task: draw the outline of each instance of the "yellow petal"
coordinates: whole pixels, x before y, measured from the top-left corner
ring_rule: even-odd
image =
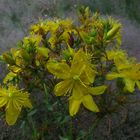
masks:
[[[74,116],[78,111],[81,103],[81,100],[76,100],[72,98],[70,98],[69,103],[69,110],[70,116]]]
[[[57,43],[58,39],[56,36],[57,35],[54,35],[50,37],[48,41],[50,44],[52,49],[54,49]]]
[[[82,102],[84,106],[85,107],[89,110],[95,112],[99,112],[99,109],[93,99],[91,95],[87,95],[83,97]]]
[[[92,84],[91,83],[87,77],[86,73],[84,71],[80,76],[81,81],[85,84],[88,85]]]
[[[31,102],[29,98],[29,93],[25,93],[27,92],[23,93],[15,93],[13,97],[13,104],[15,105],[15,109],[17,106],[17,110],[19,107],[25,106],[24,107],[32,108],[32,106]]]
[[[48,58],[48,55],[50,51],[48,48],[42,47],[37,47],[36,49],[38,53],[47,58]]]
[[[115,62],[118,70],[120,70],[132,68],[132,65],[128,63],[124,64],[124,62],[122,61],[120,62]]]
[[[23,41],[23,42],[25,45],[29,45],[31,43],[35,45],[35,46],[39,46],[40,43],[42,39],[42,36],[40,35],[31,35],[29,36],[24,38]]]
[[[26,100],[24,104],[24,107],[27,107],[31,109],[32,107],[33,109],[33,107],[30,100]]]
[[[128,79],[125,78],[124,80],[125,84],[125,88],[130,92],[134,92],[135,88],[135,81]]]
[[[117,73],[113,72],[106,75],[106,77],[107,80],[112,80],[117,78],[125,76],[122,74]]]
[[[61,35],[61,39],[66,41],[67,43],[69,41],[70,37],[69,33],[66,31],[62,33],[64,34]]]
[[[70,69],[68,65],[65,63],[51,62],[50,61],[47,65],[47,68],[49,71],[50,72],[56,76],[56,77],[61,79],[65,79],[69,78]]]
[[[20,110],[15,109],[12,101],[9,101],[8,105],[6,109],[6,121],[8,124],[9,125],[14,125],[16,122],[19,115],[21,111],[21,107]]]
[[[72,85],[71,80],[65,80],[61,82],[60,82],[55,86],[54,91],[56,96],[61,96],[66,94],[72,89]]]
[[[86,74],[88,79],[90,83],[93,83],[95,78],[95,72],[91,67],[87,66],[85,69]]]
[[[6,97],[0,97],[0,108],[7,104],[7,100],[8,101]]]
[[[88,88],[90,94],[91,93],[93,95],[98,95],[103,94],[107,87],[108,86],[96,86],[98,87],[94,87]]]
[[[9,66],[10,70],[16,73],[20,73],[22,70],[22,69],[16,66],[10,66],[10,68]]]
[[[75,86],[74,84],[72,95],[74,99],[79,99],[83,96],[85,96],[83,95],[87,93],[87,92],[86,88],[80,84],[79,83],[75,83]]]
[[[12,100],[13,104],[13,108],[17,109],[15,110],[20,110],[22,106],[17,100]]]
[[[140,91],[140,81],[136,81],[137,86]]]
[[[83,58],[84,54],[82,53],[85,53],[81,50],[80,49],[77,53],[76,52],[72,61],[71,72],[74,76],[75,75],[80,74],[78,75],[82,74],[83,71],[85,67],[84,60],[84,56]]]

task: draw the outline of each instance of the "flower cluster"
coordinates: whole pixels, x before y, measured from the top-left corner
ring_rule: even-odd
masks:
[[[19,114],[20,114],[22,107],[27,107],[31,108],[32,106],[28,98],[29,94],[18,89],[13,85],[17,85],[23,82],[26,86],[27,91],[33,87],[42,89],[45,82],[51,94],[53,93],[57,96],[65,96],[65,98],[69,103],[69,112],[71,116],[76,115],[82,105],[87,109],[93,112],[99,112],[110,106],[104,105],[105,98],[101,94],[112,96],[110,86],[108,81],[116,79],[116,80],[121,79],[122,84],[121,93],[119,89],[116,95],[128,92],[134,92],[136,84],[140,90],[140,64],[133,58],[128,57],[127,53],[121,49],[121,24],[117,21],[111,18],[106,19],[100,18],[99,13],[94,13],[93,16],[88,8],[83,8],[79,9],[78,22],[76,25],[72,19],[65,19],[41,20],[37,23],[31,26],[29,34],[22,41],[18,43],[16,48],[13,48],[8,52],[2,54],[1,58],[7,65],[9,72],[4,79],[2,84],[6,87],[0,88],[0,107],[6,106],[6,122],[11,125],[15,123]],[[116,83],[116,92],[118,87]]]

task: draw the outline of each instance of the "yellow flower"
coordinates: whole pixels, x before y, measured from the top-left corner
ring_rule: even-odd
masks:
[[[81,104],[83,104],[84,107],[89,110],[95,112],[99,112],[99,109],[94,100],[92,97],[92,95],[98,95],[103,94],[106,88],[107,87],[103,85],[103,86],[92,87],[86,86],[88,87],[85,87],[79,84],[78,86],[78,84],[74,86],[72,92],[72,96],[70,96],[69,101],[69,111],[71,116],[73,116],[77,113],[79,109]]]
[[[107,50],[106,52],[108,59],[108,60],[112,60],[114,63],[117,69],[118,70],[127,69],[132,67],[132,64],[133,66],[136,62],[135,58],[131,57],[132,58],[128,57],[128,56],[126,52],[120,49],[113,49],[111,50]]]
[[[48,48],[44,47],[40,47],[36,48],[38,54],[39,54],[47,58],[48,58],[48,55],[50,51]]]
[[[130,92],[134,92],[135,88],[135,85],[137,85],[140,91],[140,64],[131,64],[127,65],[127,68],[124,63],[124,68],[120,70],[119,69],[115,72],[114,72],[107,74],[106,78],[108,79],[106,80],[112,80],[118,78],[123,78],[123,80],[125,84],[125,89],[126,89]]]
[[[70,30],[68,29],[72,29],[73,25],[73,21],[70,19],[64,19],[66,20],[61,20],[59,21],[59,25],[65,27],[63,28]]]
[[[48,40],[49,44],[50,42],[51,48],[53,48],[54,49],[56,45],[59,41],[58,42],[58,37],[56,35],[52,35]]]
[[[10,55],[14,63],[13,64],[11,63],[7,63],[9,64],[8,67],[12,73],[10,73],[10,76],[16,74],[20,73],[22,70],[22,68],[25,68],[30,61],[30,55],[25,49],[21,48],[11,48],[10,53]],[[12,74],[13,73],[15,74]]]
[[[118,78],[122,78],[124,82],[125,86],[125,90],[126,88],[129,92],[133,92],[135,89],[135,85],[137,85],[140,90],[140,64],[137,64],[135,59],[133,58],[128,58],[127,54],[122,50],[120,49],[116,50],[118,49],[114,50],[111,50],[106,52],[107,54],[107,56],[109,60],[113,60],[116,67],[116,70],[106,75],[107,80],[112,80]]]
[[[16,122],[19,115],[23,106],[24,107],[32,108],[31,102],[30,102],[29,98],[29,94],[26,92],[22,92],[24,91],[20,90],[16,87],[12,85],[9,85],[8,89],[4,88],[0,88],[0,107],[1,107],[5,106],[6,116],[6,121],[8,124],[9,125],[14,125]]]
[[[92,64],[91,66],[87,53],[86,55],[82,50],[80,50],[76,53],[75,53],[74,57],[71,63],[71,66],[64,62],[49,62],[47,65],[48,70],[58,78],[62,79],[64,80],[60,82],[55,86],[54,91],[56,96],[68,95],[70,96],[69,101],[69,111],[71,116],[75,115],[78,111],[81,103],[88,109],[94,112],[98,112],[99,110],[92,97],[90,94],[97,95],[101,94],[105,91],[106,87],[107,86],[90,87],[90,86],[94,81],[94,80],[96,73],[95,69],[92,68]]]
[[[14,60],[16,65],[21,67],[25,65],[24,64],[28,62],[30,60],[30,56],[25,49],[21,49],[20,47],[20,49],[12,48],[11,50],[12,56]]]
[[[27,46],[31,44],[33,44],[33,45],[38,47],[40,45],[42,38],[42,36],[40,35],[31,35],[26,37],[23,39],[24,46],[25,45],[26,46],[27,44]]]
[[[120,64],[121,63],[125,63],[129,60],[127,60],[127,55],[123,50],[119,49],[114,49],[110,50],[107,50],[106,52],[108,59],[109,60],[113,60],[116,65],[119,63]]]
[[[56,44],[61,42],[63,41],[67,43],[65,44],[70,43],[71,35],[72,33],[76,34],[77,33],[73,26],[73,24],[72,20],[68,19],[65,20],[59,20],[49,21],[48,20],[47,25],[49,29],[48,31],[52,34],[51,35],[48,40],[48,41],[53,49],[54,47],[55,49]]]
[[[34,34],[44,35],[48,32],[49,28],[46,23],[47,22],[39,21],[41,22],[34,25],[32,25],[30,29],[32,31],[29,33]]]

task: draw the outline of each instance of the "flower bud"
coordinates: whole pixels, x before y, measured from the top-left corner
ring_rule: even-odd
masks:
[[[36,49],[38,53],[47,58],[48,58],[48,53],[51,51],[47,48],[43,47],[37,47]]]
[[[120,28],[120,24],[115,24],[111,30],[107,33],[106,39],[108,40],[113,38],[119,30]]]
[[[15,62],[11,55],[7,53],[3,53],[2,56],[4,61],[9,64],[12,65],[16,64],[15,63]]]

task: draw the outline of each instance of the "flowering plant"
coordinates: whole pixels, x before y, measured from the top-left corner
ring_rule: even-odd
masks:
[[[18,43],[16,48],[12,48],[10,51],[6,52],[1,55],[1,61],[5,62],[9,71],[1,84],[0,93],[0,107],[6,106],[5,110],[6,114],[6,121],[10,126],[16,123],[17,119],[20,114],[22,107],[26,107],[33,108],[32,111],[26,109],[25,116],[35,109],[38,101],[31,97],[31,102],[29,99],[29,95],[34,96],[33,90],[37,88],[46,93],[45,103],[49,110],[59,112],[58,108],[54,105],[57,103],[67,107],[67,100],[69,108],[64,111],[70,110],[69,111],[70,116],[75,116],[83,105],[85,109],[93,112],[98,116],[115,111],[118,106],[127,103],[127,94],[134,92],[135,88],[140,89],[140,63],[137,62],[135,58],[130,58],[125,51],[121,49],[121,24],[117,21],[109,17],[106,19],[100,17],[98,13],[91,14],[89,8],[80,8],[78,16],[78,23],[75,25],[73,20],[69,18],[61,20],[62,19],[46,20],[41,20],[37,23],[31,26],[30,31],[28,36]],[[62,100],[55,96],[63,96]],[[18,89],[22,86],[23,90]],[[31,103],[32,101],[33,107],[32,107]]]

